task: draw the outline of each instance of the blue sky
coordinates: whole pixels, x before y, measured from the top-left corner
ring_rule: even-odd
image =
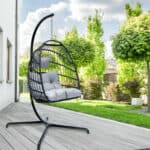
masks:
[[[55,14],[54,21],[54,34],[56,34],[61,40],[63,37],[65,32],[70,30],[73,26],[77,26],[78,30],[81,35],[86,33],[86,22],[88,15],[92,15],[94,14],[94,10],[95,8],[100,9],[103,14],[103,21],[102,19],[104,32],[103,40],[105,43],[106,54],[106,58],[112,57],[111,46],[111,42],[110,37],[116,33],[118,32],[119,27],[123,22],[125,18],[124,5],[128,2],[132,4],[133,6],[135,5],[137,1],[141,3],[142,5],[143,10],[146,11],[150,9],[150,4],[148,0],[61,0],[22,0],[21,6],[20,21],[20,52],[24,52],[27,47],[29,47],[32,33],[35,26],[39,20],[39,19],[48,14],[52,12],[56,13]],[[50,37],[50,21],[47,21],[41,27],[37,36],[36,41],[43,41]]]

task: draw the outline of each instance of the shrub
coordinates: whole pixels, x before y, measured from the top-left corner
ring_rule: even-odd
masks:
[[[111,83],[104,88],[105,98],[108,100],[116,101],[117,85],[118,84],[112,83]]]
[[[102,97],[102,86],[101,81],[100,81],[97,79],[88,79],[82,83],[82,87],[83,95],[84,99],[91,99],[89,100],[94,99],[92,100],[97,99],[101,99]]]
[[[117,93],[117,101],[120,101],[118,102],[122,101],[127,102],[131,102],[131,98],[130,95],[121,91]]]
[[[135,79],[133,80],[128,81],[123,84],[123,88],[124,86],[126,90],[131,97],[135,97],[136,98],[140,97],[140,93],[141,95],[140,90],[141,88],[140,81],[139,81]]]
[[[19,77],[19,93],[25,93],[29,92],[27,78],[25,77]]]
[[[107,100],[118,101],[124,101],[129,102],[130,100],[130,96],[127,94],[123,92],[122,91],[120,87],[115,83],[110,83],[109,85],[104,88],[104,90],[105,96]]]
[[[19,93],[22,93],[23,91],[23,78],[19,78]]]

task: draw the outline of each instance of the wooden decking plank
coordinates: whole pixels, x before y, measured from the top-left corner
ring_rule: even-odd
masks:
[[[76,112],[74,117],[73,114],[75,112],[70,113],[66,111],[68,110],[64,110],[65,112],[60,111],[62,112],[64,116],[68,116],[68,118],[73,118],[75,119],[71,121],[74,122],[74,120],[75,120],[87,123],[87,124],[90,129],[94,128],[93,129],[98,131],[98,130],[102,132],[103,131],[105,131],[104,135],[105,134],[107,138],[111,137],[113,140],[113,137],[117,136],[119,141],[120,138],[120,144],[124,144],[124,142],[129,144],[129,146],[138,147],[138,145],[149,145],[150,147],[150,143],[147,142],[144,137],[147,137],[148,140],[150,137],[150,131],[149,129],[145,129],[133,126],[128,126],[133,130],[129,130],[126,124],[125,125],[114,121],[110,121],[110,123],[104,119],[100,122],[101,119],[99,117],[96,121],[95,118],[96,118],[95,116],[93,121],[92,117],[88,115],[87,114],[85,119],[82,114],[79,113],[79,115],[82,115],[82,117],[79,117]],[[141,135],[143,137],[141,141],[141,139],[139,135]],[[145,130],[148,132],[146,132],[142,133],[144,129]],[[109,131],[111,132],[106,132],[106,128]],[[90,127],[91,121],[89,120],[92,120],[92,124]],[[98,120],[99,122],[99,123],[97,122]],[[66,114],[64,113],[67,112]],[[108,137],[107,135],[108,133]],[[88,121],[90,122],[87,122]],[[140,131],[140,134],[139,133]],[[121,134],[122,133],[124,134]]]
[[[6,137],[3,137],[0,133],[0,150],[14,150],[14,148],[9,144],[5,138]]]
[[[57,143],[57,145],[60,145],[59,150],[60,148],[60,146],[62,150],[63,146],[66,150],[66,148],[70,150],[79,149],[83,149],[87,148],[87,146],[83,144],[80,144],[73,142],[77,140],[75,139],[78,138],[78,134],[74,134],[77,132],[79,133],[83,131],[78,131],[63,129],[64,128],[60,129],[57,129],[53,128],[51,129],[50,129],[48,133],[49,133],[45,139],[46,141],[52,144],[56,147],[56,143],[54,145],[53,142],[47,141],[52,138],[50,137],[55,137],[56,140],[54,141],[59,141],[58,140],[60,141],[58,142]],[[37,131],[38,130],[39,131],[43,131],[43,129],[41,130],[42,129],[38,126],[34,127],[30,127],[28,128],[32,130],[32,134],[34,130],[35,131],[35,128],[36,130],[36,132],[34,132],[34,135]],[[11,115],[11,120],[13,116],[13,119],[14,117],[13,121],[18,121],[18,116],[14,115]],[[25,113],[23,119],[24,120],[29,120],[29,119],[26,115]],[[85,136],[87,136],[87,134],[85,132],[81,133]],[[76,136],[76,138],[72,140],[73,135],[75,138]],[[70,133],[67,136],[66,132]],[[64,130],[66,131],[62,132],[60,131]],[[58,144],[58,143],[60,143],[62,144]],[[71,133],[71,137],[70,135]],[[39,135],[38,136],[39,138]],[[82,143],[82,140],[81,141]]]
[[[32,148],[33,150],[36,149],[38,141],[39,141],[41,135],[38,136],[40,137],[35,136],[34,132],[33,131],[32,126],[26,125],[28,126],[24,125],[21,125],[17,126],[11,126],[10,125],[9,130],[13,130],[14,129],[26,139],[26,141],[28,141],[32,142],[32,147],[28,148],[30,149]],[[46,143],[44,143],[43,145],[42,143],[42,148],[48,150],[46,149],[51,150],[55,150],[52,146]],[[19,119],[15,120],[17,118],[12,117],[14,116],[12,114],[11,119],[8,115],[7,118],[9,121],[9,122],[14,121],[20,121]],[[31,131],[33,132],[30,132]],[[41,133],[42,135],[42,132]]]
[[[37,108],[42,114],[50,116],[50,122],[70,125],[86,127],[90,129],[91,133],[92,134],[88,135],[81,131],[77,131],[65,129],[51,128],[53,129],[48,130],[48,134],[46,136],[42,145],[42,150],[78,150],[132,150],[146,148],[150,147],[150,141],[149,143],[150,135],[150,130],[121,123],[115,121],[111,121],[107,119],[100,118],[84,114],[63,109],[42,105],[37,104]],[[14,121],[33,120],[37,119],[34,114],[31,105],[23,103],[18,103],[16,104],[12,104],[4,110],[0,112],[0,118],[5,122],[8,120]],[[7,130],[4,128],[2,128],[3,132],[9,132],[6,134],[17,134],[20,139],[16,139],[18,143],[21,138],[25,143],[19,143],[23,146],[28,143],[32,144],[32,148],[36,147],[36,145],[44,129],[44,126],[28,126],[15,126],[11,127]],[[27,145],[26,149],[30,148]],[[11,142],[12,145],[16,143]],[[11,140],[12,136],[9,140],[7,141]],[[1,125],[1,119],[0,122]]]
[[[117,141],[112,137],[110,135],[106,136],[107,138],[106,141],[109,140],[109,138],[114,139],[110,141],[110,145],[113,144]],[[128,146],[126,146],[127,148],[126,149],[128,149],[129,146],[130,148],[132,147],[132,148],[135,148],[135,146],[133,144],[128,143]],[[84,141],[80,140],[81,142],[79,143],[79,145],[87,145],[87,143],[84,144],[81,144],[84,143]],[[74,140],[72,140],[73,142],[72,143],[70,142],[71,145],[74,145],[74,140],[76,140],[76,139],[74,139],[73,135],[71,139],[74,139]],[[122,144],[124,144],[124,140],[121,140],[120,144],[122,146]],[[67,116],[67,118],[72,118],[70,116]],[[68,138],[70,140],[70,138],[67,137],[63,139],[67,139]],[[81,139],[85,139],[83,136]],[[107,145],[107,143],[104,142],[105,145]],[[104,136],[104,139],[105,139],[105,136]],[[87,139],[86,139],[86,142],[87,142]],[[118,143],[117,145],[119,145]],[[98,138],[98,137],[95,137]],[[64,117],[63,118],[64,119]],[[60,119],[59,120],[60,121]],[[72,121],[73,122],[73,120]],[[127,143],[126,144],[127,145]],[[55,113],[54,113],[55,114]],[[69,114],[69,113],[68,114]],[[67,114],[66,114],[67,115]],[[60,115],[59,116],[60,116]],[[76,119],[75,119],[76,120]],[[70,121],[69,121],[70,122]],[[74,133],[73,133],[74,134]],[[104,134],[105,135],[105,134]],[[118,140],[118,139],[117,139]],[[95,140],[96,141],[96,140]],[[103,141],[103,140],[102,140]],[[90,142],[90,141],[89,141]],[[96,144],[96,143],[95,144]],[[115,145],[114,145],[115,146]],[[80,148],[81,148],[81,147]]]
[[[55,133],[58,131],[56,130],[55,130],[56,132],[52,131],[55,129],[51,130],[53,129],[49,129],[48,133],[45,138],[43,143],[45,143],[56,149],[66,150],[70,149],[68,150],[73,150],[72,146],[70,147],[69,148],[68,143],[60,143],[58,139],[59,138],[65,139],[63,138],[65,137],[61,137],[63,136],[59,134],[58,136],[57,134],[57,139]],[[31,136],[35,135],[35,137],[31,139],[34,140],[34,138],[37,142],[38,141],[44,129],[44,126],[40,125],[35,126],[31,126],[27,125],[29,126],[24,125],[26,126],[21,126],[16,129],[20,131],[18,132],[22,132],[24,134],[27,134],[27,135],[25,136],[29,136],[29,133],[28,135],[27,133],[27,131],[31,130],[32,131],[32,135]],[[20,121],[17,116],[17,119],[13,114],[11,117],[11,119],[13,118],[12,122],[13,121]],[[28,117],[27,119],[25,115],[23,120],[29,120],[29,119]],[[26,129],[26,133],[25,131],[24,133],[24,129]],[[16,128],[15,126],[14,128]],[[36,136],[36,139],[35,138]]]
[[[0,133],[2,137],[4,137],[13,148],[13,149],[18,150],[22,149],[20,150],[26,150],[16,139],[16,137],[12,135],[5,130],[1,128],[0,129]]]
[[[7,128],[6,131],[12,135],[13,138],[15,136],[16,139],[22,146],[23,147],[28,150],[35,149],[35,143],[34,143],[30,140],[24,136],[14,128]],[[3,124],[0,124],[1,128],[3,126],[4,129],[6,124],[6,123],[10,121],[5,115],[5,118],[2,118],[3,122]]]
[[[87,127],[92,130],[92,128],[97,131],[99,131],[100,135],[99,133],[100,136],[97,136],[95,140],[92,141],[97,141],[96,139],[100,138],[102,135],[106,135],[102,137],[106,140],[105,146],[108,142],[107,143],[107,139],[110,143],[110,145],[114,145],[115,141],[116,141],[114,137],[116,137],[118,142],[117,146],[118,145],[120,144],[121,146],[125,144],[128,145],[126,149],[128,149],[128,147],[133,148],[133,149],[137,148],[140,144],[141,139],[140,138],[138,143],[137,140],[137,136],[134,132],[134,140],[132,135],[132,137],[128,139],[127,136],[131,135],[131,131],[127,128],[120,129],[118,128],[118,122],[113,122],[113,123],[117,125],[117,126],[113,125],[112,122],[109,124],[108,123],[104,123],[107,121],[100,122],[102,123],[97,123],[97,119],[96,121],[92,120],[92,124],[91,121],[87,121],[91,119],[88,119],[86,116],[85,120],[83,116],[81,117],[78,116],[76,112],[74,117],[73,115],[73,111],[71,114],[70,111],[69,111],[64,110],[63,113],[61,108],[61,114],[63,114],[63,118],[64,120],[70,118],[74,118],[70,121],[70,119],[68,122],[72,122],[72,124],[77,124],[77,120],[79,122],[85,122],[86,125],[87,123]],[[122,133],[124,134],[120,134],[120,133],[121,130],[123,131],[125,130],[125,132]],[[147,145],[145,139],[143,142],[145,141],[145,144],[143,145]],[[106,132],[106,128],[109,131],[111,132]],[[57,116],[62,116],[59,114],[57,114]],[[53,113],[56,114],[56,112]],[[60,118],[57,119],[60,120]],[[81,115],[80,113],[79,115]],[[102,132],[103,131],[105,132]],[[109,140],[110,139],[112,140]]]

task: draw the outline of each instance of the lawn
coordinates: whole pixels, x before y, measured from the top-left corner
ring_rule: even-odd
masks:
[[[52,103],[48,105],[59,107],[71,110],[80,112],[85,113],[96,116],[110,119],[115,120],[117,121],[131,124],[147,128],[150,128],[150,116],[145,115],[134,112],[131,111],[133,110],[142,108],[139,106],[133,106],[125,104],[113,103],[114,102],[104,101],[80,100],[74,100],[70,101],[66,101],[57,103]]]

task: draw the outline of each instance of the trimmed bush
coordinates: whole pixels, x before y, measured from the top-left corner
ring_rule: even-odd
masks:
[[[123,88],[124,86],[126,90],[130,96],[136,98],[140,97],[141,94],[140,91],[141,88],[140,81],[139,81],[135,79],[133,80],[128,81],[123,84]]]
[[[92,100],[97,99],[101,99],[102,97],[102,85],[100,81],[96,79],[87,79],[86,81],[82,83],[82,87],[83,95],[84,99],[88,99]]]
[[[111,100],[116,102],[116,101],[120,102],[121,101],[130,102],[130,100],[131,100],[129,95],[123,92],[122,91],[119,86],[120,85],[118,85],[115,83],[110,83],[109,85],[104,88],[104,90],[105,96],[107,100]]]

